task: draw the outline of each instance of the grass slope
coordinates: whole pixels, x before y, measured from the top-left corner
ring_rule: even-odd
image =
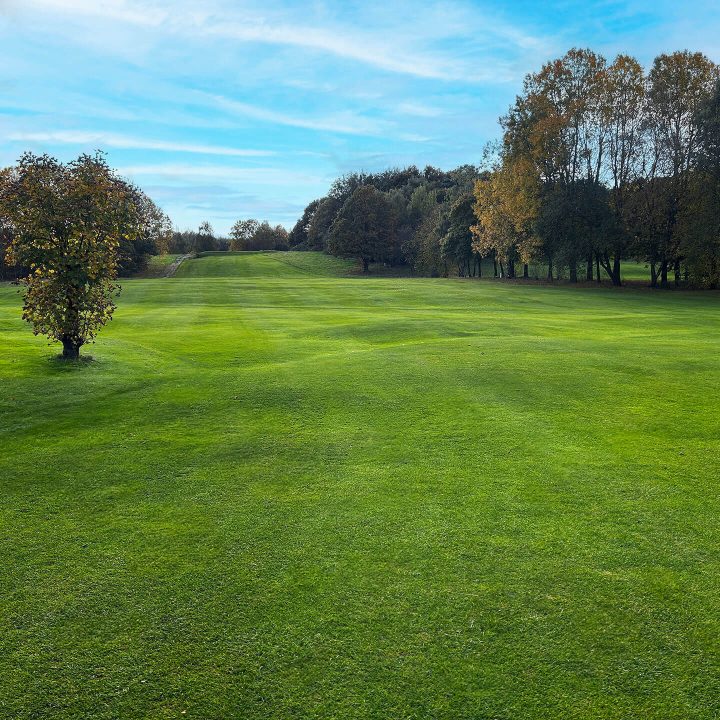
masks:
[[[274,253],[188,260],[173,279],[126,281],[116,317],[91,349],[95,362],[68,368],[19,320],[19,299],[10,286],[0,286],[0,541],[0,718],[659,718],[717,718],[720,713],[720,546],[718,534],[720,319],[718,295],[537,287],[451,280],[337,278],[324,256],[302,255],[298,266]]]
[[[150,257],[147,266],[143,272],[138,274],[137,277],[148,278],[156,278],[165,276],[173,263],[177,262],[181,255],[177,254],[167,254],[163,255],[158,255]]]
[[[241,252],[207,252],[197,259],[186,261],[178,268],[177,277],[200,278],[230,277],[257,278],[296,278],[309,275],[313,277],[335,277],[345,275],[353,269],[356,263],[351,260],[339,259],[322,253],[296,252],[259,252],[243,251]]]

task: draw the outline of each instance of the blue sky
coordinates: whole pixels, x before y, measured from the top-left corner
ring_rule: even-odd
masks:
[[[701,51],[720,62],[720,2],[619,1],[407,2],[403,0],[352,2],[249,2],[225,0],[0,0],[0,165],[11,165],[22,151],[48,152],[65,161],[94,148],[106,149],[110,163],[148,192],[169,214],[178,228],[195,227],[206,218],[223,234],[238,217],[255,217],[291,227],[308,201],[325,193],[332,179],[346,171],[412,164],[448,168],[480,161],[484,144],[498,135],[497,120],[520,90],[524,74],[573,46],[591,47],[611,57],[619,51],[635,54],[646,66],[658,52],[688,48]]]

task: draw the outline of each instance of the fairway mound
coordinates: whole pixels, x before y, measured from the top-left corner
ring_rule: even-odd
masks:
[[[181,256],[171,263],[164,272],[163,277],[171,277],[176,274],[177,271],[184,261],[191,259],[194,256],[191,254],[186,254]]]
[[[202,253],[199,257],[186,260],[176,271],[175,277],[200,278],[238,277],[259,279],[265,278],[308,277],[322,277],[329,278],[346,276],[353,265],[352,261],[336,258],[319,252],[267,251],[242,251],[238,252],[212,252]]]

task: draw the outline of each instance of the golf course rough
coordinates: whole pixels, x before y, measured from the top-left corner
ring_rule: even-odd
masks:
[[[17,288],[0,284],[0,718],[18,718],[583,718],[683,720],[720,718],[720,296],[714,293],[554,287],[477,280],[359,277],[345,261],[311,253],[239,253],[184,260],[173,278],[125,280],[114,319],[84,351],[94,362],[67,364],[21,320]]]

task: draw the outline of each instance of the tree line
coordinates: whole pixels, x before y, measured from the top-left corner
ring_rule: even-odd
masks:
[[[445,274],[454,266],[461,275],[479,272],[479,256],[471,251],[472,236],[471,232],[474,183],[482,176],[480,170],[470,164],[446,172],[430,166],[421,171],[415,166],[376,173],[349,173],[334,181],[327,196],[311,202],[289,234],[289,247],[295,250],[323,250],[331,254],[358,258],[366,272],[373,261],[392,265],[409,265],[418,273],[434,276]]]
[[[237,221],[230,230],[229,237],[225,237],[216,235],[210,223],[206,221],[202,222],[197,231],[187,230],[182,231],[176,230],[172,233],[168,248],[169,252],[177,254],[198,254],[203,252],[222,251],[243,251],[288,250],[288,231],[281,225],[272,226],[268,221],[259,221],[251,218]]]
[[[501,118],[502,140],[489,147],[483,170],[467,165],[450,172],[412,167],[373,174],[353,173],[336,180],[327,196],[311,202],[289,235],[291,249],[321,249],[336,255],[358,257],[366,271],[371,262],[404,263],[421,274],[480,274],[482,257],[493,259],[496,275],[512,278],[522,273],[527,278],[529,264],[542,265],[548,281],[564,275],[572,282],[605,278],[620,286],[622,260],[640,261],[649,265],[652,287],[685,284],[714,288],[720,283],[720,90],[718,66],[702,54],[685,51],[659,55],[647,73],[633,56],[619,55],[610,63],[592,50],[574,49],[525,77],[523,88],[506,115]]]

